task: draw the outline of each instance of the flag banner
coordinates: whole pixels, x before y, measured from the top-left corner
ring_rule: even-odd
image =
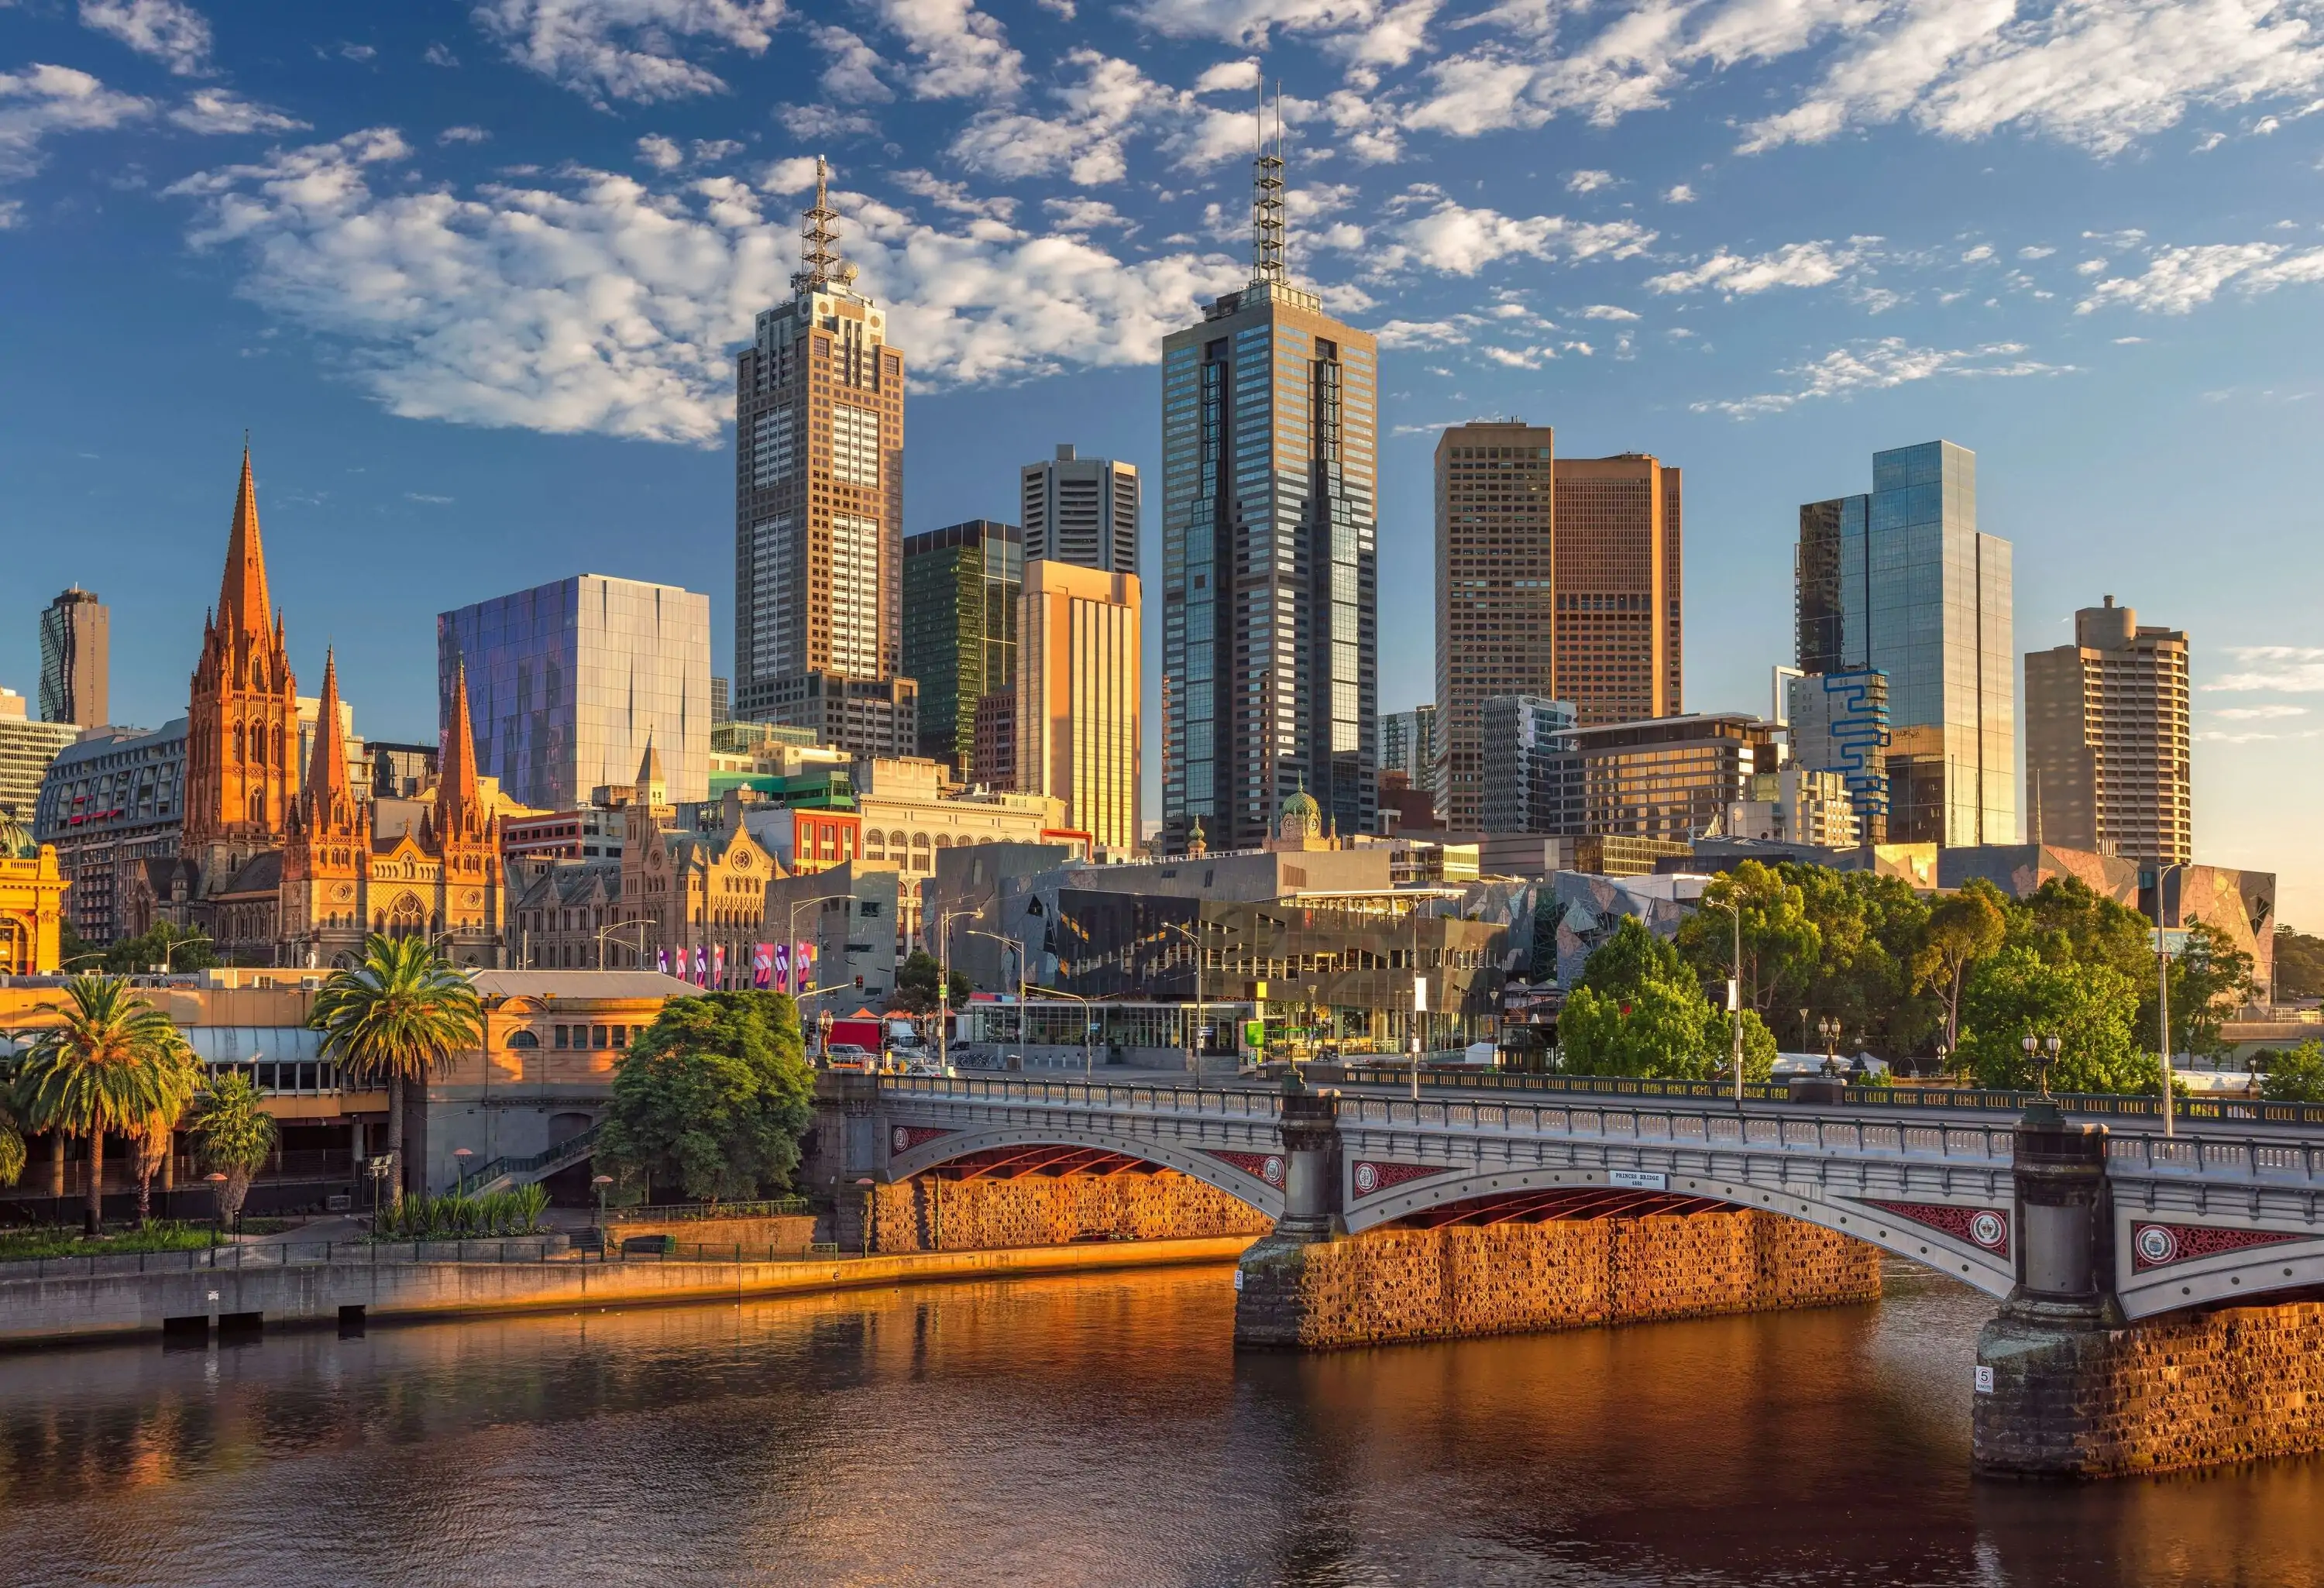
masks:
[[[712,985],[721,988],[724,987],[726,949],[724,944],[714,946],[713,954]]]
[[[777,991],[788,994],[791,990],[791,974],[789,944],[785,942],[774,945],[774,963]]]
[[[753,987],[760,990],[766,990],[770,986],[773,970],[773,946],[764,943],[754,945],[752,958]]]
[[[657,968],[659,973],[666,975],[670,972],[669,949],[665,946],[657,949]]]
[[[815,987],[814,973],[816,956],[815,945],[811,941],[802,940],[795,945],[793,959],[794,972],[797,987],[802,994],[809,992]]]
[[[708,967],[706,951],[703,945],[696,944],[693,955],[693,979],[697,985],[707,986]]]

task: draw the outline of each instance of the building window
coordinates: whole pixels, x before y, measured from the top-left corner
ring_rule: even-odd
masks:
[[[558,1024],[553,1027],[553,1048],[559,1050],[567,1049],[569,1045],[568,1035],[569,1028],[563,1024]]]
[[[605,1049],[609,1045],[609,1034],[607,1027],[600,1025],[591,1027],[591,1048],[595,1049]]]

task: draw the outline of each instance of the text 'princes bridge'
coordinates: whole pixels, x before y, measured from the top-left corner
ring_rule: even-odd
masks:
[[[1387,1072],[1329,1071],[1337,1087],[1249,1088],[825,1074],[809,1168],[859,1223],[851,1237],[886,1251],[1028,1245],[1093,1239],[1258,1233],[1236,1270],[1238,1343],[1314,1349],[1840,1303],[1877,1297],[1882,1251],[1924,1265],[2003,1303],[1979,1340],[1974,1425],[1975,1460],[1988,1471],[2090,1474],[2201,1465],[2324,1446],[2324,1109],[2204,1103],[2168,1137],[2146,1099],[2077,1099],[2061,1107],[2015,1094],[1839,1086],[1755,1087],[1744,1103],[1692,1084],[1494,1076],[1430,1085],[1416,1101]]]

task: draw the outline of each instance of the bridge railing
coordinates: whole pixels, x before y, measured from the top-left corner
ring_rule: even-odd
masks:
[[[1470,1074],[1423,1074],[1423,1088],[1733,1102],[1733,1085],[1714,1081],[1548,1075],[1483,1071]],[[1841,1089],[1840,1102],[1847,1106],[2020,1113],[2041,1094],[2019,1090],[1893,1085],[1848,1085]],[[2190,1122],[2247,1122],[2273,1125],[2324,1126],[2324,1104],[2271,1102],[2256,1098],[2181,1097],[2173,1100],[2176,1119]],[[2057,1094],[2051,1099],[2070,1114],[2160,1120],[2162,1100],[2154,1095]],[[1403,1066],[1345,1066],[1339,1072],[1345,1085],[1409,1085],[1410,1071]],[[1746,1101],[1784,1103],[1791,1097],[1784,1085],[1746,1082]]]
[[[1796,1152],[1813,1155],[1897,1155],[1998,1165],[2011,1159],[2013,1122],[1981,1122],[1865,1119],[1831,1115],[1777,1116],[1651,1106],[1625,1100],[1453,1102],[1449,1100],[1391,1098],[1356,1094],[1342,1097],[1338,1113],[1342,1128],[1482,1130],[1596,1140],[1627,1146]]]
[[[880,1077],[881,1092],[899,1095],[1150,1112],[1197,1113],[1215,1116],[1274,1119],[1279,1112],[1279,1094],[1264,1090],[1126,1084],[907,1076]]]

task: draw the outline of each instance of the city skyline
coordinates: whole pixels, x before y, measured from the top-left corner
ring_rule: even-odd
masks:
[[[1412,119],[1396,158],[1364,162],[1358,135],[1319,111],[1331,38],[1286,32],[1268,60],[1290,79],[1292,259],[1355,325],[1382,332],[1382,713],[1427,700],[1426,449],[1441,422],[1512,411],[1556,428],[1576,455],[1646,449],[1690,473],[1689,707],[1760,709],[1766,666],[1788,657],[1789,512],[1858,479],[1863,454],[1944,434],[1981,454],[1981,526],[2017,545],[2016,658],[2063,642],[2095,586],[2160,612],[2191,635],[2198,854],[2282,872],[2289,919],[2324,903],[2324,865],[2292,792],[2317,774],[2316,658],[2290,594],[2313,568],[2314,514],[2297,501],[2298,359],[2318,310],[2298,272],[2310,247],[2275,189],[2312,154],[2313,125],[2217,109],[2229,77],[2158,79],[2155,120],[2092,111],[1948,133],[1838,105],[1851,138],[1733,152],[1743,89],[1674,57],[1662,109],[1479,130],[1473,145]],[[724,616],[719,492],[732,483],[681,435],[662,446],[602,396],[604,359],[584,360],[558,414],[477,380],[461,406],[436,366],[395,365],[346,283],[267,276],[256,249],[295,259],[339,219],[297,213],[266,162],[391,125],[402,143],[310,158],[358,178],[357,210],[386,212],[403,166],[490,217],[489,182],[561,195],[556,227],[612,200],[503,170],[567,158],[661,195],[744,173],[776,266],[792,268],[798,191],[764,185],[827,143],[840,170],[835,208],[865,215],[865,270],[932,382],[917,393],[906,531],[1011,512],[1015,466],[1063,441],[1159,473],[1151,348],[1109,298],[1086,335],[1094,287],[1019,272],[999,299],[938,314],[904,258],[913,238],[982,270],[996,222],[1027,239],[1083,237],[1093,282],[1175,281],[1162,324],[1237,276],[1249,94],[1206,88],[1197,103],[1240,121],[1241,142],[1171,152],[1158,121],[1113,134],[1122,176],[974,168],[942,115],[957,102],[911,89],[916,45],[867,23],[895,100],[835,100],[805,61],[681,32],[650,44],[766,102],[872,106],[918,166],[879,159],[846,132],[811,138],[715,93],[643,104],[601,87],[599,110],[477,32],[463,10],[419,8],[363,40],[303,39],[286,11],[218,17],[189,70],[55,14],[11,14],[0,33],[0,72],[53,62],[145,107],[31,137],[28,171],[10,167],[11,281],[76,332],[72,357],[42,324],[14,329],[21,353],[60,372],[34,402],[20,392],[7,456],[32,533],[19,549],[30,592],[0,681],[31,693],[38,601],[77,581],[115,607],[114,715],[154,728],[167,721],[217,513],[208,483],[243,421],[258,427],[274,537],[300,546],[280,564],[297,673],[316,678],[331,639],[373,733],[430,739],[432,612],[521,586],[545,537],[572,542],[558,563],[706,589]],[[63,266],[96,247],[125,258],[179,257],[163,295],[157,353],[181,379],[132,394],[92,377],[124,345],[81,296],[134,278]],[[1155,82],[1233,77],[1248,50],[1162,30]],[[330,569],[380,533],[413,544],[433,586],[383,567],[358,606]],[[451,123],[420,84],[505,91],[540,126]],[[1765,48],[1776,100],[1809,98],[1836,34]],[[1061,23],[971,11],[1001,60],[1038,54]],[[774,293],[742,293],[685,345],[735,348]],[[1406,103],[1453,50],[1381,63],[1379,101]],[[1055,125],[1074,68],[991,97]],[[1033,298],[1062,311],[997,365],[981,352]],[[1095,193],[1133,226],[1093,234],[1045,204]],[[1505,180],[1457,178],[1444,157],[1489,148],[1517,156]],[[1406,262],[1382,277],[1327,239],[1346,226]],[[1921,212],[1844,178],[1891,162]],[[1581,255],[1580,230],[1622,222],[1656,235]],[[2193,558],[2184,525],[2218,522],[2234,558]],[[650,390],[678,355],[668,338],[632,371]],[[1854,205],[1754,205],[1821,185]],[[424,323],[398,333],[422,360],[447,348]],[[128,416],[153,444],[126,457],[109,435]],[[2163,457],[2209,457],[2201,490]],[[936,171],[941,200],[890,177]],[[507,262],[491,252],[468,261],[489,288]],[[198,386],[211,418],[186,422],[182,392]],[[1572,162],[1545,153],[1567,133],[1588,141]],[[747,150],[716,157],[696,148],[732,134]],[[1512,308],[1560,325],[1567,348]]]

